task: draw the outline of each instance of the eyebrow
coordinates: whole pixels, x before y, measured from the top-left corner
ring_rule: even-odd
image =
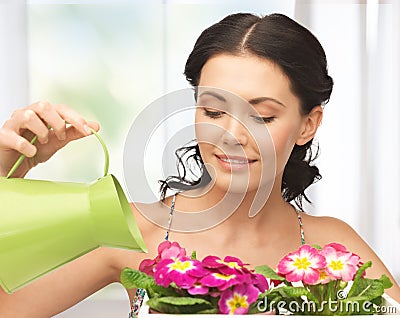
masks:
[[[248,101],[251,105],[253,105],[261,103],[265,101],[270,101],[278,104],[284,107],[286,107],[287,106],[278,100],[270,97],[257,97],[259,98],[255,98]]]
[[[278,100],[270,97],[258,97],[248,100],[248,101],[251,105],[255,105],[261,103],[265,101],[271,101],[280,105],[284,107],[286,107],[287,106]],[[204,95],[209,95],[216,98],[221,101],[223,102],[227,102],[227,100],[221,95],[211,91],[204,91],[198,96],[200,97]]]
[[[216,98],[221,101],[223,102],[227,102],[225,98],[221,95],[211,91],[205,91],[203,92],[198,96],[201,97],[204,95],[209,95]]]

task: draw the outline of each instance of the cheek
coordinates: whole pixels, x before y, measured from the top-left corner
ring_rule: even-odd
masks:
[[[271,132],[271,136],[274,144],[277,161],[277,166],[284,166],[289,158],[293,148],[296,142],[298,134],[297,132],[298,128],[294,125],[287,125],[289,126],[282,127]]]
[[[224,129],[221,125],[221,120],[217,120],[208,118],[202,115],[200,111],[196,111],[195,120],[195,135],[201,151],[202,151],[202,148],[218,145],[221,137],[224,133]]]

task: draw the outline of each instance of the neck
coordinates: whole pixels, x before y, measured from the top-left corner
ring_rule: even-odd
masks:
[[[209,185],[205,188],[192,191],[188,191],[181,194],[186,197],[201,197],[202,199],[192,206],[196,211],[211,209],[215,206],[215,213],[219,213],[222,211],[230,211],[234,212],[223,223],[232,228],[240,227],[247,223],[253,226],[259,226],[265,222],[270,222],[274,221],[276,217],[280,215],[277,211],[292,208],[282,197],[281,192],[281,178],[277,177],[270,193],[267,198],[267,190],[261,189],[257,194],[257,190],[251,191],[244,193],[235,193],[227,192],[223,189],[221,189],[214,185]]]

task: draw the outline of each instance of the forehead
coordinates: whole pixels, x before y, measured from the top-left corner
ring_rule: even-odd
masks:
[[[252,55],[241,55],[241,56],[226,54],[220,54],[210,58],[203,67],[200,75],[199,86],[205,86],[218,88],[232,93],[246,100],[249,100],[260,97],[271,97],[281,101],[287,105],[295,105],[299,103],[298,99],[292,92],[290,88],[290,81],[286,75],[282,72],[279,66],[269,60]]]

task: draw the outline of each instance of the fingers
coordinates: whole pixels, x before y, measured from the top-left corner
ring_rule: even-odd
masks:
[[[26,111],[18,113],[17,116],[22,118],[20,120],[20,124],[19,128],[22,129],[26,129],[30,131],[36,133],[34,134],[38,136],[38,141],[42,144],[46,144],[48,141],[48,134],[49,130],[48,128],[44,123],[36,114],[33,110],[29,109],[26,110]]]
[[[48,128],[51,127],[59,140],[66,140],[66,133],[65,129],[66,129],[65,121],[62,117],[58,111],[56,107],[47,102],[42,101],[33,105],[33,110],[38,114],[42,121],[44,121],[50,127],[46,127],[47,133],[48,135]],[[38,134],[38,138],[40,142],[40,139]]]
[[[62,104],[55,105],[55,106],[59,115],[68,123],[75,127],[82,135],[82,136],[86,136],[91,134],[91,131],[88,122],[81,116],[75,111]]]
[[[22,137],[13,131],[11,130],[0,129],[0,140],[2,140],[2,145],[1,143],[2,148],[15,150],[23,154],[27,157],[34,157],[37,151],[37,148],[31,144],[28,140]]]
[[[52,128],[55,134],[59,140],[64,140],[66,137],[66,123],[70,123],[74,126],[81,132],[82,136],[86,136],[91,134],[88,124],[84,118],[75,111],[65,105],[57,104],[53,105],[47,102],[40,101],[28,107],[20,109],[15,111],[8,122],[5,126],[17,132],[20,129],[26,128],[36,135],[41,143],[46,143],[46,139],[48,138],[48,126]]]
[[[83,137],[82,134],[83,133],[74,126],[70,126],[66,129],[66,133],[67,137],[62,144],[62,146],[63,146],[71,141],[78,139]],[[96,131],[96,132],[99,131],[100,127],[100,126],[97,122],[89,121],[88,120],[87,124],[90,132],[90,128]]]
[[[88,121],[88,123],[89,127],[93,129],[97,132],[100,130],[100,126],[99,123],[92,121]]]
[[[24,154],[28,157],[34,156],[37,151],[36,147],[30,144],[30,139],[33,135],[37,135],[39,144],[47,144],[50,140],[53,146],[58,145],[64,145],[72,140],[84,137],[91,134],[91,127],[95,130],[99,130],[99,125],[94,122],[88,122],[80,115],[75,111],[65,105],[57,104],[53,105],[47,102],[40,101],[24,108],[16,110],[0,130],[0,135],[2,142],[0,146],[4,149],[12,149]]]

